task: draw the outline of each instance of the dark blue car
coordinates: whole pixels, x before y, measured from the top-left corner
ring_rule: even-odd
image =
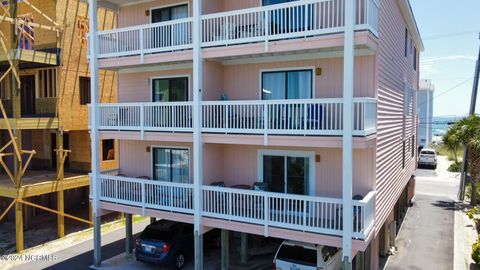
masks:
[[[172,266],[180,270],[185,264],[187,257],[193,254],[194,244],[193,226],[194,225],[164,220],[159,220],[147,226],[136,241],[136,247],[135,251],[136,259],[140,261],[153,263],[168,266]],[[220,239],[220,234],[218,230],[213,230],[204,235],[204,242],[218,246]]]

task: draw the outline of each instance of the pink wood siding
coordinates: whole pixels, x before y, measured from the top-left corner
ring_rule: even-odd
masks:
[[[223,0],[223,5],[224,11],[228,11],[242,9],[257,7],[261,6],[261,0],[245,0],[237,1],[227,0]]]
[[[325,59],[255,64],[226,65],[213,61],[204,61],[203,100],[219,100],[223,92],[231,100],[256,100],[260,99],[260,91],[261,71],[264,70],[296,68],[322,68],[322,75],[316,76],[314,71],[315,85],[315,98],[338,98],[342,97],[343,81],[342,82],[343,66],[342,58],[331,58]],[[145,102],[150,101],[150,78],[155,77],[163,77],[183,75],[188,75],[192,76],[192,69],[186,70],[175,70],[119,74],[119,102]],[[356,65],[357,75],[355,81],[355,97],[375,97],[375,56],[363,56],[357,58]],[[189,96],[191,101],[192,94],[191,89],[192,82],[189,83],[190,91]]]
[[[260,98],[260,94],[261,70],[297,68],[322,68],[322,74],[316,77],[314,71],[315,85],[315,98],[337,98],[342,97],[343,85],[343,58],[330,58],[326,59],[320,59],[304,61],[279,62],[256,64],[230,65],[225,65],[223,80],[225,90],[230,100],[245,99],[256,100]],[[375,60],[374,56],[364,56],[356,58],[355,97],[375,97],[375,87],[374,74]]]
[[[179,0],[158,0],[156,1],[146,2],[144,3],[122,7],[120,10],[118,18],[118,27],[120,28],[129,26],[146,24],[150,23],[150,16],[146,16],[146,11],[148,11],[152,8],[156,8],[164,6],[173,5],[178,5],[188,3],[189,5],[189,14],[192,14],[192,0],[177,1]]]
[[[190,76],[189,87],[189,99],[192,100],[191,86],[193,82],[191,81],[192,75],[192,69],[188,70],[173,70],[150,72],[129,73],[123,74],[118,75],[119,80],[118,81],[119,84],[118,95],[119,102],[147,102],[151,101],[151,90],[150,79],[154,77],[163,77],[183,75]]]
[[[396,1],[392,0],[380,1],[379,35],[381,36],[378,54],[378,117],[376,183],[377,196],[376,201],[376,232],[378,233],[412,174],[415,167],[415,158],[411,157],[411,146],[411,136],[417,133],[413,124],[416,120],[409,116],[405,117],[405,128],[404,124],[404,83],[407,82],[417,87],[418,81],[418,73],[413,70],[413,55],[409,54],[407,60],[404,56],[404,35],[406,25]],[[404,170],[402,167],[402,141],[404,137],[406,141],[406,165]]]
[[[243,184],[251,185],[257,181],[257,156],[258,150],[268,149],[298,151],[313,151],[322,158],[319,163],[315,163],[316,183],[316,196],[341,197],[341,186],[341,150],[329,148],[300,148],[278,147],[267,147],[236,145],[204,144],[203,184],[209,184],[213,182],[222,181],[228,186]],[[147,147],[157,146],[190,148],[190,155],[192,156],[192,143],[151,142],[119,140],[120,172],[130,177],[151,176],[152,165],[151,152],[147,152]],[[355,149],[354,154],[354,172],[355,178],[354,193],[364,196],[373,189],[374,181],[373,167],[374,151],[370,149]],[[189,166],[193,167],[192,159]]]

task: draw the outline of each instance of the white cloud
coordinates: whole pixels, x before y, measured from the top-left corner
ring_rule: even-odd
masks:
[[[463,55],[453,55],[449,56],[435,56],[422,58],[420,62],[420,69],[422,76],[430,77],[433,75],[438,73],[437,65],[438,67],[439,63],[437,62],[452,61],[459,61],[463,60],[474,61],[477,59],[475,56]]]

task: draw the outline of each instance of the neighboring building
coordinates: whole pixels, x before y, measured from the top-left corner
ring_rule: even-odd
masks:
[[[26,151],[21,160],[4,152],[14,152],[12,147],[2,148],[11,140],[6,119],[0,116],[0,151],[8,169],[2,167],[0,177],[0,215],[14,201],[16,205],[6,217],[16,222],[16,232],[17,251],[23,250],[23,227],[32,227],[31,218],[45,211],[20,202],[25,201],[63,213],[88,202],[88,188],[90,180],[88,174],[91,169],[90,137],[88,129],[88,103],[90,103],[90,82],[87,58],[88,5],[77,0],[64,1],[56,0],[37,0],[23,1],[12,0],[1,2],[2,8],[0,13],[7,16],[0,20],[1,40],[6,48],[0,47],[0,77],[4,78],[0,83],[0,96],[17,143],[22,150],[35,150],[24,176],[13,169],[19,164],[25,166],[29,160]],[[101,88],[100,95],[102,102],[116,102],[116,73],[111,71],[102,71],[100,81]],[[115,141],[103,141],[103,152],[102,169],[112,169],[118,167]],[[99,13],[103,29],[110,29],[116,25],[116,13],[102,8]],[[63,236],[65,231],[63,215],[58,215],[58,236]],[[19,74],[20,83],[18,86],[15,73]],[[14,181],[10,180],[9,171],[13,172]],[[61,161],[66,154],[65,162]]]
[[[418,95],[418,115],[419,119],[418,134],[418,145],[422,147],[426,147],[432,143],[433,129],[432,131],[433,121],[433,104],[434,92],[435,88],[431,81],[432,80],[425,79],[420,81]]]
[[[378,269],[380,255],[386,254],[411,197],[413,185],[409,184],[416,166],[417,119],[415,107],[419,76],[419,54],[424,48],[408,0],[358,0],[355,37],[355,57],[353,149],[353,198],[342,199],[343,72],[344,60],[344,0],[268,1],[193,0],[189,1],[101,0],[97,4],[118,10],[118,29],[96,33],[90,56],[92,67],[118,71],[118,104],[95,104],[97,116],[92,123],[92,136],[119,140],[119,173],[100,174],[94,166],[92,189],[97,222],[104,212],[118,211],[127,213],[127,229],[131,220],[130,213],[195,224],[195,232],[202,233],[212,228],[341,247],[343,235],[354,234],[351,241],[355,269]],[[343,231],[342,216],[344,202],[353,203],[353,231]],[[99,238],[97,233],[95,254],[96,264],[100,260]],[[200,21],[201,32],[196,29]]]

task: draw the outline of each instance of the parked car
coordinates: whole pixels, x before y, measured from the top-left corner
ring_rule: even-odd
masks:
[[[165,220],[158,220],[147,226],[136,241],[135,255],[137,260],[147,262],[168,266],[172,266],[180,270],[185,264],[189,256],[193,254],[194,244],[193,225]],[[204,243],[217,246],[220,246],[220,235],[219,230],[212,230],[204,234]]]
[[[293,269],[300,270],[316,270],[320,269],[325,270],[337,270],[341,269],[342,263],[341,257],[342,255],[341,249],[333,247],[312,244],[293,241],[285,240],[279,247],[274,258],[273,265],[273,269],[280,270],[289,270]]]
[[[437,158],[436,151],[432,149],[422,149],[420,152],[418,162],[418,166],[430,166],[436,169],[437,165]]]

